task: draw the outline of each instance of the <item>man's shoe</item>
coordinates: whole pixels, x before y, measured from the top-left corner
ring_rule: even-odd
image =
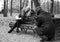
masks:
[[[10,33],[14,30],[10,30],[10,31],[7,32]]]

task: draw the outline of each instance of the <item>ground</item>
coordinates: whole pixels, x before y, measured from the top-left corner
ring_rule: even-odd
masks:
[[[40,38],[37,36],[32,35],[34,34],[28,34],[20,33],[16,33],[14,30],[13,32],[9,34],[8,32],[10,29],[11,28],[7,25],[12,21],[16,22],[15,21],[13,17],[10,17],[6,18],[8,17],[3,18],[5,17],[0,17],[0,42],[40,42]]]
[[[16,31],[13,31],[13,32],[9,34],[8,32],[10,29],[9,25],[8,25],[11,21],[15,22],[15,18],[13,17],[0,17],[0,42],[40,42],[40,40],[39,35],[38,37],[35,33],[35,36],[32,32],[32,34],[27,34],[20,32],[21,33],[16,33]],[[56,41],[53,42],[60,42],[60,40]],[[1,16],[1,15],[0,14],[0,16]]]
[[[39,42],[39,38],[35,37],[32,35],[31,35],[20,33],[19,34],[14,31],[10,34],[8,34],[9,28],[9,27],[4,26],[0,26],[0,42]]]

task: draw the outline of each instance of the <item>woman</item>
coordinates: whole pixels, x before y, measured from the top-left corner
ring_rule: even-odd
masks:
[[[19,29],[20,25],[25,23],[29,20],[27,19],[30,15],[30,9],[27,5],[27,7],[21,11],[23,12],[17,16],[16,15],[16,20],[17,20],[12,29],[7,32],[10,33],[17,27],[17,32],[19,32],[18,27]]]

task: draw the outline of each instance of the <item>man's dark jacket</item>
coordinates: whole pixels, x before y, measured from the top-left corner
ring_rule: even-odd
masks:
[[[39,36],[40,35],[44,35],[48,37],[50,41],[54,36],[55,32],[55,26],[52,20],[50,13],[46,12],[42,10],[39,10],[37,13],[38,16],[37,19],[36,18],[38,25],[37,23],[38,28],[36,30]]]

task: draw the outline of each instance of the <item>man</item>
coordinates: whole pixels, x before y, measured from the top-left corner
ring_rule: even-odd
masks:
[[[46,40],[49,41],[53,39],[55,34],[55,26],[53,22],[51,17],[52,17],[50,14],[50,13],[44,11],[39,7],[37,11],[38,18],[37,16],[36,20],[38,24],[37,23],[38,28],[36,28],[37,34],[40,36],[45,36],[49,39]]]
[[[36,10],[35,10],[37,14],[38,15],[36,19],[38,28],[36,28],[37,34],[40,36],[45,36],[49,39],[46,40],[49,41],[53,39],[54,38],[55,30],[55,26],[53,22],[51,16],[52,18],[51,13],[45,12],[42,8],[41,10],[40,3],[39,4],[38,0],[33,0],[34,2],[34,4],[36,8]]]

